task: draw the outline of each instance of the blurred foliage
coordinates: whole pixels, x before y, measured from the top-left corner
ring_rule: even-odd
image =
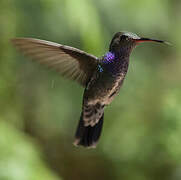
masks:
[[[31,138],[25,136],[25,134],[16,130],[15,128],[2,121],[1,120],[0,127],[0,171],[1,169],[0,175],[0,179],[5,180],[18,180],[23,179],[32,180],[45,180],[43,179],[52,180],[58,180],[58,177],[57,177],[51,173],[49,169],[45,166],[40,158],[40,154],[38,148],[33,145],[33,143],[36,144]]]
[[[31,0],[27,1],[19,0],[0,0],[0,7],[0,121],[0,179],[5,180],[64,179],[68,180],[77,179],[85,179],[89,180],[96,179],[159,180],[181,180],[181,175],[181,85],[180,81],[181,73],[181,0],[154,0],[150,1],[136,0],[114,0],[86,0]],[[95,55],[100,56],[107,51],[111,39],[114,33],[122,30],[134,32],[141,36],[150,37],[166,40],[171,42],[174,46],[146,43],[139,46],[131,55],[131,62],[128,74],[119,95],[105,111],[105,121],[101,139],[96,149],[75,148],[72,144],[74,134],[80,115],[83,89],[75,83],[61,78],[58,74],[30,61],[15,51],[9,40],[14,37],[33,37],[57,42],[79,48]]]

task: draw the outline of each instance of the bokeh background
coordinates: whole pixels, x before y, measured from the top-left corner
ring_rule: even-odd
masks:
[[[0,180],[84,180],[101,179],[108,180],[112,179],[117,180],[123,179],[130,180],[181,180],[181,174],[181,0],[154,0],[150,1],[140,0],[38,0],[0,0],[0,7]],[[72,144],[76,127],[80,116],[83,88],[77,84],[61,77],[55,72],[45,68],[23,56],[12,47],[10,39],[14,37],[31,37],[53,41],[78,48],[101,57],[108,49],[110,41],[114,33],[122,30],[134,32],[141,36],[166,40],[171,42],[173,46],[150,43],[145,43],[136,48],[131,56],[131,62],[126,79],[120,93],[109,107],[105,111],[105,118],[102,136],[96,149],[75,148]]]

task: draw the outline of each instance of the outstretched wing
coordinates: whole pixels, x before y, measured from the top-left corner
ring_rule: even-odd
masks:
[[[21,51],[26,55],[27,55],[38,61],[39,63],[47,65],[47,66],[52,68],[59,72],[64,76],[68,78],[76,81],[82,85],[85,86],[92,74],[96,67],[98,62],[98,58],[92,55],[78,49],[71,47],[43,40],[36,39],[30,38],[14,38],[16,39],[12,39],[12,43]]]

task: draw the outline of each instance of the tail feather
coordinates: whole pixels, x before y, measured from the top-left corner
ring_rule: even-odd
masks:
[[[92,148],[96,147],[96,145],[98,141],[101,134],[102,127],[103,123],[104,115],[103,113],[101,117],[98,122],[99,123],[97,123],[93,126],[85,126],[84,123],[82,116],[82,114],[80,118],[80,119],[75,136],[74,146],[75,145],[81,145],[87,147],[92,147]]]

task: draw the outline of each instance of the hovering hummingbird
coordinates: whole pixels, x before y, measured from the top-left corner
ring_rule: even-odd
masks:
[[[118,93],[122,85],[128,70],[129,61],[129,57],[132,51],[139,43],[144,42],[149,42],[168,43],[164,41],[146,38],[142,38],[130,32],[117,32],[114,36],[109,47],[109,51],[105,55],[100,58],[75,48],[43,40],[36,39],[30,38],[18,38],[12,39],[12,43],[20,50],[26,55],[30,56],[33,59],[38,61],[39,63],[44,64],[56,70],[62,75],[68,78],[76,81],[85,88],[83,98],[82,111],[76,133],[75,134],[75,138],[74,145],[81,145],[87,147],[95,147],[101,134],[103,124],[104,114],[104,107],[111,103],[114,98]]]

